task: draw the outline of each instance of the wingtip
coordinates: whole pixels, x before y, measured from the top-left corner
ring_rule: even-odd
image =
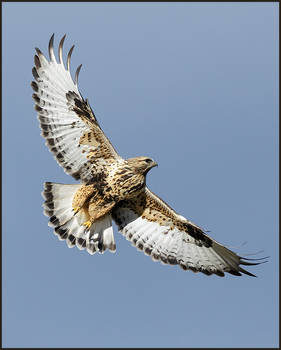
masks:
[[[54,33],[53,33],[49,41],[48,50],[49,48],[49,56],[50,60],[54,62],[55,61],[54,48]]]
[[[43,55],[43,54],[39,48],[35,47],[36,52],[38,56]]]
[[[70,49],[68,53],[67,60],[67,70],[70,71],[70,61],[73,50],[75,46],[74,44]]]
[[[269,256],[265,256],[267,257],[257,258],[250,258],[240,257],[241,259],[251,261],[256,261],[261,260],[268,259],[271,257]]]
[[[258,277],[254,274],[253,274],[246,270],[240,267],[239,266],[239,271],[242,272],[242,273],[252,277]]]
[[[254,266],[266,263],[269,261],[264,259],[269,259],[269,256],[258,258],[251,258],[241,257],[240,255],[239,260],[240,258],[240,262],[239,264],[246,266]],[[239,271],[252,277],[256,277],[257,279],[257,276],[253,274],[239,266]],[[248,261],[245,261],[246,260]]]
[[[79,75],[82,65],[83,64],[80,64],[77,69],[75,75],[75,81],[74,82],[76,86],[78,83],[78,79]]]
[[[41,67],[41,63],[39,58],[38,55],[35,55],[34,58],[34,62],[36,69],[40,69]]]
[[[64,36],[61,38],[58,49],[59,63],[62,63],[60,64],[64,65],[63,60],[62,53],[63,55],[63,46],[66,35],[65,33]]]

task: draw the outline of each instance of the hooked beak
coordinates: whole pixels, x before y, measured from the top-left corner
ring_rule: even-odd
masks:
[[[158,163],[154,161],[153,162],[151,165],[151,168],[156,167],[158,167]]]

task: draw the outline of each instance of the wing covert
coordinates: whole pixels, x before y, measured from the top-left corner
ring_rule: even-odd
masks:
[[[78,89],[78,78],[81,64],[76,71],[74,82],[70,73],[70,60],[74,45],[70,50],[67,57],[67,67],[65,68],[62,55],[65,36],[60,41],[58,52],[59,61],[57,63],[53,47],[54,35],[52,35],[49,44],[49,62],[38,48],[37,53],[34,58],[35,66],[32,70],[33,75],[35,79],[31,84],[34,91],[33,98],[35,102],[35,108],[38,113],[38,117],[42,131],[42,135],[46,140],[46,144],[60,165],[64,168],[65,172],[82,181],[87,183],[91,179],[97,168],[107,164],[111,160],[120,158],[114,148],[101,129],[87,99],[84,100]]]

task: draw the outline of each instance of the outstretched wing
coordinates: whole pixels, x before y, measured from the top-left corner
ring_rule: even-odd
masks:
[[[147,188],[145,192],[141,194],[136,198],[128,201],[122,201],[113,211],[113,217],[121,233],[139,249],[144,251],[144,253],[151,256],[153,260],[159,260],[164,263],[174,265],[178,264],[185,270],[189,269],[195,272],[202,272],[208,275],[215,274],[220,276],[224,276],[224,271],[239,276],[243,273],[252,276],[256,276],[243,269],[240,265],[256,265],[260,263],[247,262],[244,260],[256,260],[243,258],[233,252],[206,235],[202,229],[178,214],[156,195]]]
[[[49,62],[45,57],[40,50],[36,48],[37,54],[34,58],[35,66],[32,71],[35,80],[31,84],[34,91],[33,98],[35,101],[35,108],[38,113],[38,117],[42,131],[42,136],[46,139],[46,143],[60,165],[64,168],[65,172],[84,182],[88,182],[92,177],[98,166],[106,165],[111,160],[120,158],[110,142],[104,134],[98,123],[96,118],[87,100],[84,100],[79,91],[78,86],[78,77],[81,65],[77,69],[74,82],[70,73],[70,60],[74,45],[70,50],[67,57],[67,67],[65,68],[62,56],[63,46],[65,35],[60,42],[58,52],[59,62],[56,61],[53,46],[54,34],[49,41]]]

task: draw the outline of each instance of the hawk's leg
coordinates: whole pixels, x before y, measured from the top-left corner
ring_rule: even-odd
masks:
[[[75,213],[74,215],[78,213],[82,208],[85,203],[89,198],[91,196],[96,192],[94,186],[92,185],[83,185],[85,186],[81,186],[76,192],[73,198],[72,205],[73,210]]]
[[[112,208],[114,207],[115,203],[114,201],[108,202],[104,199],[95,200],[95,197],[91,197],[88,208],[88,214],[90,218],[90,219],[82,224],[85,226],[89,229],[94,222],[111,211]]]

